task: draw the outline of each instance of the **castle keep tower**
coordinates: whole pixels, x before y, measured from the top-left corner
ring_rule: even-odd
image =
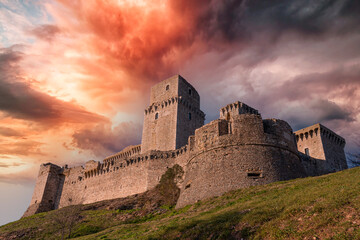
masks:
[[[159,83],[151,88],[150,105],[145,111],[144,116],[143,132],[142,137],[141,152],[144,153],[150,150],[159,150],[164,151],[177,149],[187,144],[189,135],[193,135],[196,129],[203,126],[205,115],[200,109],[200,99],[199,95],[193,86],[192,86],[183,78],[179,75],[176,75]]]

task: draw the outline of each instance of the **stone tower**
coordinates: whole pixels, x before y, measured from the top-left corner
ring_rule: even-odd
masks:
[[[303,154],[317,161],[318,172],[322,174],[343,170],[347,168],[346,158],[344,153],[345,139],[343,138],[324,126],[319,123],[299,130],[295,132],[298,151]]]
[[[151,88],[150,105],[145,111],[144,116],[143,132],[142,137],[141,152],[144,153],[150,150],[159,150],[164,151],[177,149],[187,144],[189,136],[194,134],[195,130],[200,127],[203,126],[205,115],[200,109],[200,99],[199,95],[193,86],[190,85],[184,78],[179,75],[176,75],[157,84]]]
[[[54,164],[50,163],[46,163],[41,165],[37,179],[36,184],[30,205],[26,212],[25,211],[24,216],[29,216],[39,212],[43,212],[52,210],[57,208],[58,196],[60,196],[59,191],[64,179],[62,175],[61,177],[62,168]]]

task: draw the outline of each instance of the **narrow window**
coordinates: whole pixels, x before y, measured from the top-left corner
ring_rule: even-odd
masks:
[[[169,85],[166,85],[166,90],[169,90]]]
[[[309,151],[309,149],[307,148],[305,148],[305,154],[308,156],[310,156]]]
[[[155,116],[155,120],[158,119],[158,113],[156,113]]]
[[[190,121],[191,119],[191,113],[188,113],[188,117]]]
[[[252,178],[258,178],[262,177],[262,176],[261,172],[247,172],[247,177]]]
[[[189,92],[188,90],[190,96],[192,93],[191,89],[189,87]]]

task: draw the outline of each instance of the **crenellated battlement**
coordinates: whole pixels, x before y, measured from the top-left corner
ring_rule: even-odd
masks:
[[[111,173],[129,167],[133,166],[135,164],[143,163],[143,162],[155,159],[161,159],[176,158],[183,155],[187,152],[187,146],[183,146],[183,147],[176,150],[170,151],[152,151],[146,154],[136,155],[138,156],[126,158],[119,161],[107,161],[103,163],[97,162],[96,167],[89,169],[85,168],[83,174],[85,179],[92,178],[90,177],[100,176],[104,174]],[[78,180],[81,181],[81,179]]]
[[[262,119],[259,111],[238,100],[220,109],[219,118],[204,125],[205,114],[200,110],[200,97],[195,88],[180,75],[176,75],[157,84],[151,88],[150,104],[144,111],[144,123],[141,144],[127,147],[121,151],[107,157],[101,161],[89,160],[84,165],[68,168],[67,165],[60,167],[50,163],[41,164],[32,201],[24,216],[76,204],[83,204],[124,197],[135,194],[142,193],[155,187],[165,172],[176,164],[184,169],[184,177],[179,181],[180,193],[176,207],[181,207],[205,198],[219,195],[230,190],[300,177],[324,174],[341,170],[347,168],[344,150],[345,140],[334,132],[320,124],[314,125],[294,132],[288,123],[279,119]]]
[[[103,161],[106,162],[111,162],[115,161],[119,159],[131,157],[131,156],[140,154],[141,152],[141,145],[138,145],[134,146],[129,146],[125,148],[121,151],[115,154],[105,158]]]
[[[239,114],[255,114],[260,115],[258,111],[258,110],[255,109],[239,101],[233,103],[231,103],[220,109],[220,119],[225,119],[228,117],[228,113]]]
[[[150,113],[155,113],[160,110],[166,108],[171,105],[174,104],[180,103],[181,104],[187,108],[194,113],[203,118],[205,118],[205,114],[199,109],[193,106],[190,102],[185,100],[180,96],[181,97],[172,97],[165,101],[159,102],[154,103],[144,110],[144,114],[147,115],[152,114]]]
[[[297,142],[302,141],[304,141],[318,136],[318,134],[321,134],[321,136],[325,137],[330,141],[339,146],[344,147],[346,143],[345,139],[340,136],[331,130],[322,125],[318,123],[309,127],[299,130],[295,132],[296,140]]]
[[[307,172],[307,174],[311,176],[325,174],[331,172],[339,171],[347,168],[347,165],[344,150],[345,143],[345,139],[340,136],[321,124],[320,123],[299,130],[295,132],[295,136],[298,150],[302,158],[303,164]]]

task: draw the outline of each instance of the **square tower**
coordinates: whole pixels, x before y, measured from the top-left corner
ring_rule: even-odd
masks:
[[[200,97],[195,88],[188,83],[184,78],[179,75],[176,75],[157,84],[151,88],[150,103],[149,107],[145,109],[142,139],[141,152],[144,153],[150,150],[158,150],[165,151],[177,149],[187,144],[189,135],[193,135],[196,129],[203,126],[205,115],[200,109]]]
[[[298,151],[312,158],[317,160],[324,161],[322,172],[333,172],[342,170],[347,169],[347,164],[344,149],[345,143],[345,139],[343,138],[324,126],[319,123],[299,130],[295,132],[296,139]]]

